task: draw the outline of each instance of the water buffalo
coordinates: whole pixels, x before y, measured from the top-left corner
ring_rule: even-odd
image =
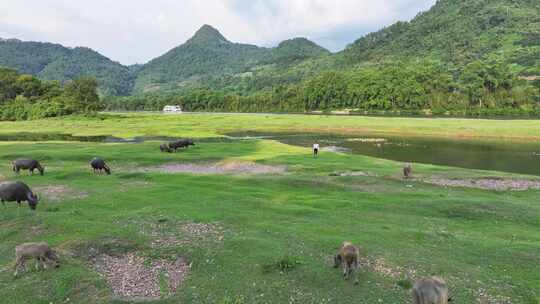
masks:
[[[441,278],[435,276],[428,278],[422,278],[418,280],[413,286],[412,293],[415,304],[448,304],[451,300],[448,295],[448,286],[446,282]]]
[[[6,182],[0,183],[0,200],[5,206],[5,201],[11,202],[16,201],[20,207],[21,201],[28,201],[29,207],[33,210],[35,210],[38,203],[38,197],[31,190],[26,184],[19,181],[13,182]]]
[[[167,145],[169,144],[163,143],[165,144],[161,144],[160,147],[161,152],[164,152],[171,153],[174,151]]]
[[[14,269],[14,276],[17,276],[20,267],[25,267],[25,261],[33,259],[37,259],[36,269],[38,269],[40,262],[46,270],[48,268],[47,263],[53,262],[55,267],[59,266],[57,253],[45,242],[40,242],[38,243],[26,243],[16,246],[15,250],[16,258]]]
[[[29,159],[19,159],[12,162],[13,167],[13,171],[17,173],[18,174],[21,169],[25,169],[29,170],[30,174],[33,174],[36,169],[40,172],[40,175],[44,175],[44,169],[41,165],[37,160]]]
[[[103,169],[109,176],[111,174],[111,170],[110,169],[106,164],[104,160],[100,158],[95,158],[91,160],[90,164],[94,172],[98,171],[101,173]]]
[[[342,266],[344,279],[347,279],[351,277],[352,274],[355,278],[353,283],[358,284],[358,279],[355,271],[358,267],[360,258],[360,247],[356,246],[349,242],[344,242],[342,246],[339,250],[337,254],[334,258],[334,268],[339,268],[337,267]]]
[[[195,145],[192,139],[182,139],[174,142],[170,142],[168,147],[176,152],[178,148],[186,148],[190,146],[190,145],[193,146]]]

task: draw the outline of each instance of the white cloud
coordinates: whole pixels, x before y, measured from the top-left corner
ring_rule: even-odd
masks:
[[[211,24],[220,30],[229,40],[260,45],[274,45],[282,40],[299,36],[306,36],[336,51],[370,31],[375,30],[399,20],[407,20],[434,4],[435,0],[233,0],[155,0],[151,1],[133,0],[1,0],[0,5],[0,37],[55,42],[70,46],[88,46],[115,60],[128,64],[145,62],[186,41],[202,24]]]

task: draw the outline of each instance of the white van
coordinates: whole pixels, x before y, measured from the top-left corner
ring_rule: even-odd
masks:
[[[179,106],[166,105],[163,109],[163,112],[166,113],[182,113],[182,108]]]

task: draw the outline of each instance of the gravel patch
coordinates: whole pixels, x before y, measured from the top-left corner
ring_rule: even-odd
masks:
[[[497,178],[497,177],[490,178],[464,179],[454,179],[434,177],[429,179],[423,179],[424,182],[441,186],[454,187],[462,187],[482,189],[486,190],[505,191],[525,191],[531,189],[537,190],[540,189],[540,180],[514,179]]]
[[[372,272],[378,273],[384,276],[396,279],[402,278],[404,276],[412,280],[414,280],[418,277],[416,269],[412,268],[406,268],[398,266],[391,265],[382,258],[369,257],[367,258],[361,258],[360,265],[365,268]]]
[[[217,223],[204,223],[182,222],[169,221],[158,221],[146,222],[148,221],[135,223],[139,226],[139,231],[144,235],[150,237],[151,241],[151,246],[154,248],[164,248],[181,246],[185,245],[194,246],[200,244],[204,244],[222,242],[225,237],[225,231],[222,226]]]
[[[157,299],[161,297],[162,293],[160,286],[160,277],[162,273],[166,277],[168,286],[169,294],[176,292],[181,286],[189,274],[191,267],[182,257],[174,261],[170,261],[161,259],[154,261],[148,265],[145,265],[146,259],[133,253],[130,253],[124,256],[116,257],[105,255],[100,255],[93,261],[96,269],[104,277],[111,288],[115,296],[126,298]]]
[[[367,171],[350,171],[346,172],[336,172],[330,173],[330,176],[359,176],[372,177],[376,177],[377,175],[377,174]]]
[[[36,187],[33,189],[35,193],[51,202],[59,202],[63,200],[68,198],[77,199],[83,199],[88,197],[88,193],[84,191],[78,191],[74,189],[65,186],[59,185],[48,185],[50,186]]]
[[[498,296],[490,295],[485,289],[481,288],[476,291],[476,293],[480,304],[511,304],[513,303],[511,299],[509,297],[497,295]]]
[[[253,162],[245,162],[236,161],[232,162],[218,162],[196,163],[181,163],[167,164],[156,167],[143,169],[144,171],[168,173],[183,173],[206,174],[280,174],[286,172],[286,166],[275,166],[258,164]]]
[[[153,185],[153,183],[145,181],[132,181],[128,182],[122,183],[119,189],[120,192],[127,192],[133,189],[137,189],[148,188]]]

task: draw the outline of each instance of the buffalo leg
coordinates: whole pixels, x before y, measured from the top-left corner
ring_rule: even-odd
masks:
[[[47,266],[48,259],[45,257],[40,257],[40,262],[41,260],[42,265],[45,270],[48,269],[48,264]]]
[[[25,262],[24,258],[17,258],[16,261],[14,268],[14,276],[16,277],[21,266],[25,268]]]

